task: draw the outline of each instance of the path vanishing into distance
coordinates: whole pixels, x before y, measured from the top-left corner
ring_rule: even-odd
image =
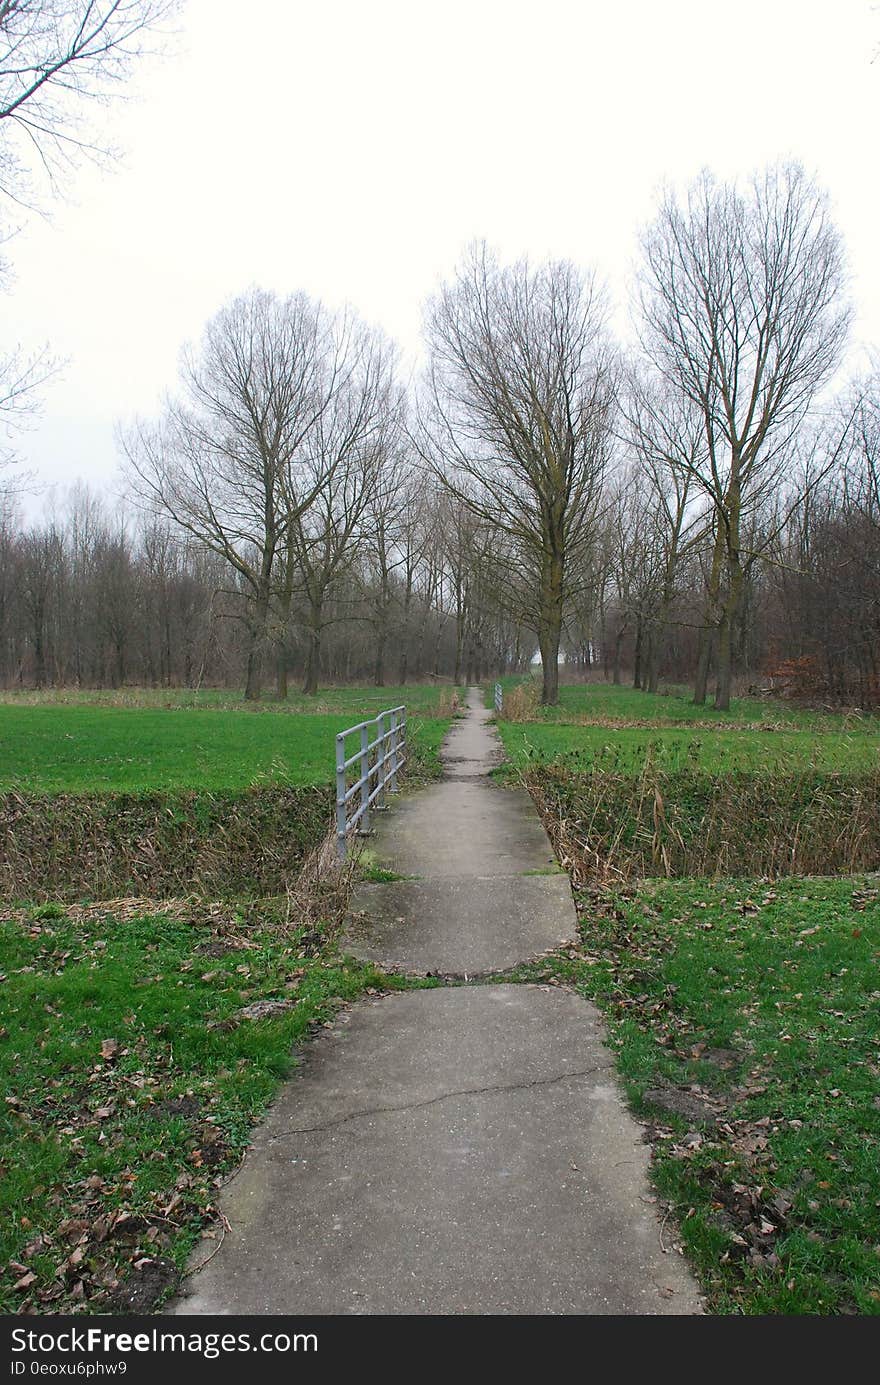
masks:
[[[564,987],[492,983],[488,978],[576,938],[577,921],[568,879],[556,869],[550,844],[527,792],[500,787],[489,776],[503,755],[479,689],[469,691],[467,716],[455,722],[443,746],[444,778],[432,786],[393,801],[370,843],[377,863],[398,879],[361,885],[353,898],[344,950],[398,972],[448,977],[450,985],[359,1000],[313,1041],[256,1136],[242,1168],[222,1192],[221,1208],[231,1227],[219,1251],[191,1274],[170,1311],[180,1314],[687,1314],[701,1311],[698,1290],[680,1254],[664,1248],[648,1181],[649,1150],[623,1101],[596,1007]]]

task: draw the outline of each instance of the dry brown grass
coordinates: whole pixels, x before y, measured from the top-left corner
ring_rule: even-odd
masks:
[[[0,899],[69,900],[139,897],[152,899],[179,898],[195,893],[211,899],[233,896],[283,895],[296,887],[306,861],[325,835],[331,818],[332,795],[329,787],[317,786],[258,787],[241,794],[214,794],[203,791],[139,794],[30,796],[11,791],[0,798]]]
[[[849,774],[823,773],[812,768],[776,776],[745,772],[710,773],[696,769],[662,772],[649,763],[639,775],[602,771],[579,773],[553,765],[527,771],[523,777],[537,804],[561,863],[570,871],[576,884],[632,878],[855,874],[880,869],[880,770]]]
[[[518,684],[504,694],[501,715],[502,719],[515,723],[534,721],[538,713],[540,698],[540,690],[538,684],[534,679]]]

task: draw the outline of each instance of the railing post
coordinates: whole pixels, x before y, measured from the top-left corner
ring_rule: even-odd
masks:
[[[361,799],[362,815],[360,819],[358,830],[359,835],[367,835],[370,831],[370,813],[369,809],[370,787],[369,742],[369,727],[365,724],[361,727],[360,740],[360,759]]]
[[[346,794],[345,749],[345,734],[339,734],[336,738],[336,815],[337,853],[340,859],[344,860],[346,856],[346,818],[347,812],[345,798]]]
[[[389,784],[390,792],[394,793],[398,792],[397,776],[398,764],[398,711],[395,709],[390,712],[390,753],[391,757],[390,764]]]
[[[385,733],[384,724],[387,713],[383,712],[376,717],[377,730],[376,753],[376,788],[379,792],[374,807],[384,812],[387,808],[385,788],[388,776],[386,766],[383,762],[387,749],[383,739]]]

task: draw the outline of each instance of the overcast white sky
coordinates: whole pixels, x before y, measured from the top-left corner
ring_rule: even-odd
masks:
[[[600,269],[617,304],[621,329],[638,228],[650,217],[660,183],[687,181],[705,165],[734,177],[779,157],[798,157],[828,190],[848,248],[855,317],[853,365],[880,344],[880,205],[878,166],[880,7],[876,0],[527,0],[307,0],[185,0],[170,58],[140,67],[126,104],[112,106],[108,127],[124,155],[110,171],[84,166],[48,222],[33,221],[9,246],[15,279],[0,303],[5,341],[50,345],[69,364],[46,392],[42,419],[21,441],[26,461],[48,487],[81,478],[102,489],[114,481],[114,420],[152,411],[174,379],[179,348],[227,298],[254,282],[286,293],[301,288],[332,303],[349,302],[416,352],[423,302],[473,237],[485,237],[506,255],[563,256]]]

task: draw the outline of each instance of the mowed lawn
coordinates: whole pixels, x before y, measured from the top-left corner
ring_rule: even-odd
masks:
[[[515,766],[565,757],[571,769],[585,773],[595,770],[638,774],[650,753],[657,768],[672,771],[691,766],[719,774],[728,769],[783,773],[811,767],[828,772],[851,772],[876,768],[880,757],[880,734],[866,730],[850,731],[716,729],[710,726],[671,728],[616,728],[542,721],[515,723],[501,721],[498,728],[509,760]]]
[[[251,715],[240,710],[159,709],[81,704],[0,705],[0,792],[15,788],[30,793],[105,793],[173,789],[238,790],[253,785],[323,783],[332,780],[335,762],[335,736],[364,716],[363,701],[350,711],[331,714],[281,714]],[[449,721],[439,717],[412,718],[410,727],[421,752],[429,757],[437,751]],[[395,705],[385,689],[384,706]]]

